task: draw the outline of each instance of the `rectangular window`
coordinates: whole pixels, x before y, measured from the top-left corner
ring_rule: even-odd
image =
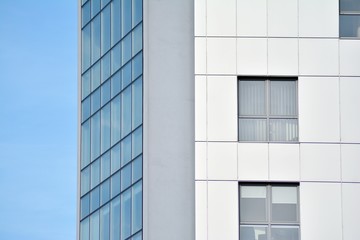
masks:
[[[355,38],[360,38],[360,1],[358,0],[340,0],[340,21],[339,25],[340,29],[340,37]]]
[[[297,96],[297,78],[268,78],[240,77],[238,84],[238,93],[239,137],[239,141],[272,142],[281,142],[298,141],[298,119]]]
[[[280,240],[284,239],[289,240],[300,240],[299,233],[299,208],[298,185],[290,184],[242,184],[239,191],[240,197],[240,240]]]

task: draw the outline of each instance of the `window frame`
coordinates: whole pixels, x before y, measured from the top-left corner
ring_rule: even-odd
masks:
[[[271,142],[272,143],[299,143],[299,112],[298,89],[298,77],[294,76],[238,76],[237,81],[237,108],[238,142],[242,142],[247,143],[245,142],[267,143]],[[240,81],[265,81],[265,111],[266,111],[265,115],[240,115]],[[271,92],[271,81],[288,81],[295,82],[295,104],[296,108],[295,111],[295,115],[271,115],[270,111],[271,99],[270,90]],[[297,130],[296,134],[298,139],[294,140],[270,140],[270,119],[296,119]],[[266,119],[266,140],[244,140],[240,139],[240,119]]]
[[[293,227],[298,229],[298,240],[301,240],[300,212],[300,187],[299,183],[277,183],[261,182],[257,183],[249,182],[240,182],[238,186],[238,197],[239,201],[238,206],[239,210],[239,239],[242,240],[240,235],[241,231],[241,226],[257,226],[266,228],[267,240],[271,240],[271,231],[272,227]],[[241,221],[241,187],[266,187],[266,199],[265,197],[266,205],[266,221]],[[297,198],[296,211],[297,217],[297,221],[290,221],[286,222],[286,221],[281,222],[272,220],[272,198],[273,200],[272,191],[272,187],[291,187],[296,188]]]
[[[339,0],[339,38],[342,39],[360,39],[360,32],[358,36],[342,36],[341,33],[342,26],[341,22],[341,18],[344,16],[349,16],[358,17],[359,19],[359,28],[360,26],[360,9],[358,10],[348,11],[350,10],[342,10],[341,7],[342,4],[340,3],[344,0]]]

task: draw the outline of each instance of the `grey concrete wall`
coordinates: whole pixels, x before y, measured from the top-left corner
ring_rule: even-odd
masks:
[[[144,0],[144,148],[144,171],[143,175],[144,201],[144,222],[143,227],[145,240],[190,240],[195,239],[195,213],[194,154],[194,66],[193,9],[194,5],[193,0]]]

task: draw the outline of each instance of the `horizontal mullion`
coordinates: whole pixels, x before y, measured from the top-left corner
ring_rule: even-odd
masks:
[[[340,15],[359,15],[360,17],[360,11],[340,11]]]

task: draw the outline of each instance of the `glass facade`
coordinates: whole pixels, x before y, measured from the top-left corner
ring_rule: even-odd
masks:
[[[143,141],[142,134],[143,88],[142,65],[143,61],[142,52],[142,0],[81,0],[81,131],[80,184],[80,221],[79,240],[142,240],[142,145]]]

